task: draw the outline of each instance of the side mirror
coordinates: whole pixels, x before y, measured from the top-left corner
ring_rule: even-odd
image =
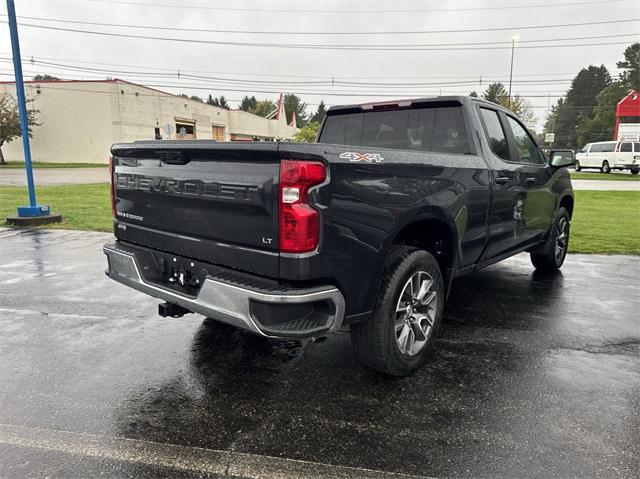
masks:
[[[573,150],[565,149],[567,150],[552,150],[549,155],[550,160],[549,164],[554,167],[568,167],[576,164],[575,154]]]

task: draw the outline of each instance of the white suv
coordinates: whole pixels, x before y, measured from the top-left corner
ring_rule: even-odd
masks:
[[[640,173],[640,142],[623,142],[609,141],[607,142],[599,142],[589,143],[582,148],[576,155],[576,161],[575,170],[579,171],[584,168],[597,168],[603,173],[610,173],[612,169],[629,169],[633,175]]]

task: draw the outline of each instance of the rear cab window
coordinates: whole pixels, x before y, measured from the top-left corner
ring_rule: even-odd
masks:
[[[410,108],[387,110],[360,111],[348,110],[343,113],[338,111],[328,114],[319,138],[319,143],[359,146],[459,154],[473,154],[466,127],[462,106],[453,106],[424,103]]]
[[[481,106],[480,112],[485,128],[490,147],[494,154],[505,161],[511,161],[506,135],[500,121],[497,111],[482,107]]]

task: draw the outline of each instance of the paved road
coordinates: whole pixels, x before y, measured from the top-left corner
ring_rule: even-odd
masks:
[[[102,168],[37,168],[33,170],[35,179],[37,185],[80,184],[109,182],[109,178],[108,167]],[[24,169],[0,169],[0,186],[21,186],[26,185],[26,178]]]
[[[441,477],[601,477],[636,478],[640,465],[640,327],[637,285],[639,257],[570,255],[561,274],[549,276],[534,273],[526,256],[520,256],[457,281],[431,361],[412,378],[390,379],[364,369],[354,361],[347,334],[341,332],[321,343],[273,342],[192,315],[176,320],[156,316],[156,301],[105,279],[101,246],[111,235],[65,231],[0,231],[0,477],[186,477],[337,478],[377,478],[400,477],[362,469]]]
[[[572,180],[572,183],[574,190],[600,190],[623,191],[640,191],[640,181],[627,181],[605,180]]]

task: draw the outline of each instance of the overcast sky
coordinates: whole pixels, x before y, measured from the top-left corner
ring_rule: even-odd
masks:
[[[534,107],[540,126],[545,118],[549,97],[552,104],[565,92],[572,77],[584,66],[604,64],[613,73],[625,47],[640,38],[640,21],[543,29],[526,29],[521,27],[640,19],[640,2],[633,0],[484,0],[395,0],[391,1],[337,0],[223,0],[219,1],[139,0],[15,0],[19,23],[70,29],[195,40],[265,44],[381,45],[389,47],[406,44],[430,45],[423,48],[457,48],[453,50],[330,50],[211,44],[109,36],[20,26],[21,46],[26,79],[37,73],[50,73],[62,78],[89,79],[115,77],[150,85],[173,93],[184,92],[201,96],[224,94],[234,108],[244,93],[276,100],[280,91],[300,94],[313,111],[321,99],[329,105],[451,93],[466,94],[473,90],[480,92],[493,80],[508,84],[512,36],[520,37],[515,49],[513,93],[525,96]],[[358,32],[366,35],[315,35],[218,33],[77,24],[30,19],[26,17],[170,28],[292,32]],[[6,23],[1,23],[0,70],[3,80],[11,80],[9,31]],[[494,31],[375,35],[383,31],[403,32],[445,30],[498,29]],[[534,48],[533,40],[552,40],[541,45],[616,43],[604,45]],[[43,61],[78,67],[73,69],[29,63],[32,56],[36,62]],[[82,71],[85,66],[114,73]],[[430,83],[434,85],[400,85],[404,83]],[[234,80],[223,84],[218,78]],[[206,78],[185,78],[190,74]],[[596,36],[603,38],[571,40]],[[5,1],[1,13],[6,14]]]

